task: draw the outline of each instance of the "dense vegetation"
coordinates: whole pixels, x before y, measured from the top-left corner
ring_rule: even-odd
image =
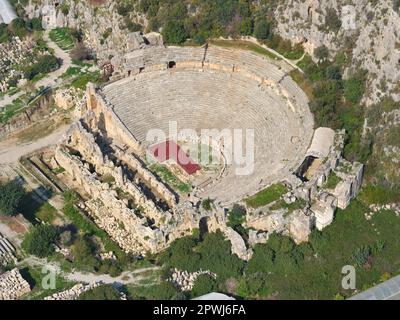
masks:
[[[193,272],[200,269],[209,270],[217,274],[218,285],[223,285],[224,281],[231,277],[236,278],[240,276],[245,263],[235,255],[231,255],[231,246],[229,241],[225,240],[224,236],[219,232],[206,234],[202,242],[197,237],[184,237],[177,240],[165,251],[158,258],[160,263],[172,268],[176,268]]]
[[[107,273],[113,276],[118,276],[126,266],[136,261],[134,257],[126,254],[109,237],[107,233],[98,227],[89,219],[80,212],[75,205],[79,198],[77,194],[68,190],[64,195],[65,205],[63,209],[63,213],[72,223],[75,228],[81,231],[81,233],[74,236],[71,245],[71,250],[73,258],[73,262],[76,267],[93,272],[98,272]],[[105,260],[100,260],[98,257],[98,248],[104,246],[105,250],[114,252],[118,259],[116,260],[109,259]]]
[[[0,23],[0,43],[6,42],[12,37],[17,36],[22,39],[28,35],[32,34],[33,31],[37,31],[42,30],[41,20],[38,18],[34,18],[30,20],[25,20],[21,18],[17,18],[8,25],[4,23]]]
[[[15,215],[17,213],[17,209],[24,195],[24,190],[18,181],[13,180],[3,184],[0,183],[0,214],[3,214],[11,216]]]
[[[97,287],[96,287],[81,294],[78,299],[81,300],[120,300],[120,295],[118,291],[110,285],[101,285]]]
[[[47,54],[47,55],[40,56],[35,64],[27,66],[23,71],[24,71],[24,75],[26,79],[31,80],[36,76],[40,74],[45,74],[55,70],[59,67],[59,62],[57,58],[55,56]]]
[[[142,30],[144,28],[138,23],[134,23],[129,19],[129,15],[135,10],[146,14],[149,21],[148,29],[154,31],[162,31],[165,43],[181,44],[189,39],[196,43],[204,43],[207,39],[221,36],[226,37],[230,36],[235,37],[246,35],[253,35],[262,40],[266,40],[270,38],[271,34],[271,14],[276,1],[268,1],[264,0],[260,1],[258,5],[254,5],[252,1],[248,0],[208,0],[200,1],[190,0],[185,2],[178,0],[141,0],[137,2],[129,0],[122,0],[118,2],[117,11],[120,15],[124,17],[125,24],[128,29],[134,31]]]
[[[341,60],[342,55],[338,54],[333,61],[328,60],[328,53],[324,47],[316,49],[316,55],[320,59],[317,64],[312,62],[311,58],[306,56],[299,64],[305,73],[306,83],[300,83],[311,100],[310,107],[315,116],[316,127],[322,126],[337,129],[343,128],[346,129],[347,137],[345,152],[345,157],[349,160],[357,160],[365,163],[372,150],[370,137],[361,138],[365,114],[364,108],[360,103],[361,97],[363,96],[365,88],[365,71],[354,72],[347,80],[343,80],[342,76],[346,63]],[[296,79],[297,75],[293,72],[292,76]]]
[[[49,225],[38,225],[32,227],[30,231],[25,236],[22,246],[27,253],[32,254],[41,258],[47,257],[54,253],[55,250],[53,245],[57,237],[57,231],[53,226]]]
[[[316,230],[311,234],[309,242],[296,246],[290,238],[273,233],[266,244],[259,244],[254,247],[254,256],[246,263],[230,253],[230,243],[226,241],[220,233],[207,234],[203,242],[195,237],[187,237],[176,240],[167,251],[160,255],[159,262],[164,264],[167,268],[174,267],[186,271],[210,270],[218,275],[216,279],[204,275],[198,278],[189,297],[193,297],[212,291],[224,292],[228,294],[247,299],[275,298],[282,299],[333,299],[353,295],[354,290],[345,290],[341,287],[342,267],[346,265],[353,265],[356,269],[356,286],[358,290],[363,290],[400,272],[400,260],[397,253],[400,248],[396,236],[400,230],[400,226],[394,213],[389,211],[378,213],[369,221],[363,216],[367,210],[368,202],[355,200],[345,211],[339,210],[333,223],[321,232]],[[368,199],[368,195],[363,191],[361,199]]]

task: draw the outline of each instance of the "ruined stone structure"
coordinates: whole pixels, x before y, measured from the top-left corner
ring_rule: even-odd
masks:
[[[166,248],[173,240],[191,233],[203,223],[208,231],[220,230],[231,243],[233,253],[246,260],[252,256],[252,250],[235,230],[227,226],[226,207],[274,183],[283,182],[289,190],[280,200],[255,210],[249,208],[245,223],[250,229],[249,241],[251,245],[265,242],[273,231],[290,235],[298,243],[308,240],[308,236],[314,227],[321,229],[332,222],[336,207],[345,208],[360,189],[363,168],[361,164],[351,164],[341,157],[344,133],[325,128],[313,129],[313,118],[309,110],[307,97],[286,73],[290,70],[261,56],[245,51],[225,49],[205,46],[201,48],[149,48],[126,54],[122,68],[117,70],[111,83],[99,88],[89,85],[86,94],[87,106],[82,108],[80,120],[73,124],[61,143],[57,146],[54,158],[57,165],[65,169],[64,175],[68,185],[78,191],[84,201],[78,206],[115,240],[125,251],[144,256],[146,252],[156,253]],[[242,164],[229,161],[220,136],[212,136],[210,145],[219,156],[220,162],[211,169],[201,163],[201,170],[193,176],[177,177],[192,187],[188,194],[179,190],[167,179],[152,169],[153,164],[146,156],[149,146],[158,141],[148,140],[148,133],[155,129],[164,133],[163,139],[173,139],[184,148],[188,142],[198,142],[197,136],[205,129],[254,131],[254,168],[247,174],[239,174]],[[201,200],[209,197],[214,200],[213,210],[206,211],[199,205]],[[171,121],[176,121],[177,131],[171,135]],[[291,211],[284,205],[276,206],[280,202],[297,206]],[[173,173],[175,164],[161,163]],[[329,179],[333,171],[336,178],[335,186]]]
[[[35,45],[34,41],[30,40],[22,40],[18,37],[13,37],[11,41],[0,44],[0,92],[5,92],[10,88],[9,84],[10,80],[15,79],[23,78],[23,73],[15,67],[21,64],[28,59],[36,61],[37,57],[33,53],[33,49]]]
[[[247,226],[256,230],[269,233],[277,232],[289,235],[298,243],[308,241],[308,236],[314,227],[321,230],[332,223],[337,208],[345,209],[351,200],[355,198],[361,187],[363,175],[363,165],[359,163],[350,163],[341,156],[344,144],[344,131],[336,132],[328,128],[318,128],[314,133],[314,137],[307,151],[304,161],[294,174],[286,178],[285,182],[289,187],[290,191],[280,199],[256,210],[251,210],[247,217]],[[290,204],[300,203],[301,209],[291,211],[283,206],[275,208],[279,201]]]
[[[0,233],[0,265],[7,265],[7,263],[12,263],[16,262],[15,252],[15,248],[7,238]]]
[[[74,300],[78,299],[81,294],[85,292],[93,289],[99,286],[100,284],[101,283],[87,284],[83,284],[79,283],[70,289],[60,292],[58,292],[50,296],[44,298],[43,300]]]
[[[0,300],[13,300],[17,299],[30,292],[31,290],[29,283],[22,277],[18,269],[16,268],[0,275]]]
[[[123,69],[116,74],[125,78],[105,86],[90,98],[93,105],[103,105],[122,122],[124,130],[134,137],[135,147],[143,151],[152,142],[147,140],[148,133],[153,129],[162,130],[168,137],[170,133],[170,121],[176,121],[178,133],[182,130],[189,129],[200,135],[204,129],[215,129],[219,131],[241,129],[244,141],[246,130],[254,130],[254,170],[248,174],[237,174],[244,166],[233,161],[214,175],[205,175],[193,183],[197,188],[196,195],[201,198],[209,197],[224,205],[228,205],[267,186],[275,181],[280,181],[301,163],[313,133],[313,119],[308,107],[308,99],[294,81],[287,75],[286,70],[263,57],[247,51],[231,50],[211,46],[199,48],[152,48],[134,51],[127,55]],[[206,181],[211,178],[212,182],[207,185]],[[105,123],[109,122],[107,117]]]

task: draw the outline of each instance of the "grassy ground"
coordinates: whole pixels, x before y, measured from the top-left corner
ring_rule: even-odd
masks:
[[[67,71],[60,77],[65,80],[69,80],[72,87],[80,89],[85,90],[86,88],[87,83],[90,82],[96,83],[99,79],[100,75],[100,71],[90,72],[87,69],[92,65],[76,65],[67,69]]]
[[[283,209],[287,209],[288,210],[287,214],[288,214],[296,210],[301,209],[305,207],[306,203],[303,199],[297,199],[295,202],[288,204],[283,199],[278,201],[271,207],[271,210]]]
[[[33,223],[37,223],[37,219],[47,223],[52,223],[56,219],[57,213],[56,209],[46,202],[44,203],[40,203],[32,197],[32,193],[27,193],[23,198],[19,206],[19,210],[22,215],[29,221]]]
[[[74,40],[70,33],[70,30],[67,28],[56,28],[52,30],[51,30],[49,34],[50,39],[58,45],[62,50],[67,51],[71,50],[74,46]]]
[[[309,99],[310,100],[314,99],[313,98],[313,89],[312,82],[305,78],[305,77],[301,72],[297,70],[294,70],[290,72],[290,75],[293,80],[294,80],[305,93]]]
[[[382,252],[373,256],[371,268],[356,268],[356,286],[358,290],[364,290],[378,283],[385,271],[393,275],[400,273],[400,258],[398,254],[400,247],[400,240],[398,236],[400,229],[400,219],[391,212],[378,213],[368,222],[363,215],[368,210],[362,203],[356,200],[345,211],[339,210],[333,223],[322,231],[323,238],[318,240],[316,254],[306,255],[304,261],[294,273],[288,274],[277,273],[269,275],[268,282],[280,299],[333,299],[338,292],[343,296],[349,296],[353,294],[353,290],[343,290],[341,286],[342,276],[341,271],[343,266],[352,264],[351,257],[355,250],[366,245],[373,245],[376,241],[381,240],[385,242],[385,246]]]
[[[180,193],[186,193],[190,192],[191,188],[192,187],[188,184],[182,182],[171,173],[165,166],[157,164],[151,164],[150,169],[156,173],[164,182],[174,190],[179,192]]]
[[[333,171],[329,176],[327,181],[324,187],[331,190],[335,189],[337,185],[341,180]]]
[[[21,112],[25,107],[25,105],[24,101],[19,98],[14,100],[11,104],[6,105],[0,112],[0,124],[5,123],[9,120],[14,116]]]
[[[42,269],[38,267],[33,267],[29,266],[22,269],[21,272],[24,278],[30,283],[32,290],[31,292],[23,297],[23,299],[32,300],[40,300],[47,296],[49,296],[57,292],[60,292],[72,288],[76,283],[66,280],[62,277],[60,275],[56,275],[55,284],[55,289],[47,289],[42,287],[42,280],[50,273],[42,273]]]
[[[287,189],[284,185],[280,184],[274,184],[259,192],[253,196],[249,197],[244,200],[248,206],[252,207],[253,208],[257,208],[268,204],[279,199],[283,194],[287,193]]]

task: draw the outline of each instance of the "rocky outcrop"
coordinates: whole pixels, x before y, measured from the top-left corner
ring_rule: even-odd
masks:
[[[151,33],[147,36],[143,35],[139,32],[130,32],[126,27],[122,16],[119,15],[116,8],[118,4],[116,1],[108,1],[101,5],[92,6],[89,1],[57,0],[42,0],[38,1],[31,1],[25,8],[29,17],[41,17],[44,29],[52,29],[58,27],[67,27],[82,30],[84,34],[84,40],[86,44],[96,55],[100,65],[111,60],[114,65],[118,65],[121,57],[123,53],[133,50],[140,49],[144,47],[162,44],[162,38],[155,33]],[[146,25],[147,21],[145,17],[137,13],[131,13],[131,19]]]
[[[23,111],[12,117],[2,124],[0,122],[0,138],[1,138],[24,129],[40,121],[45,120],[49,118],[54,114],[51,110],[52,105],[51,104],[53,100],[50,94],[45,94],[44,96],[40,97],[36,103],[28,108],[23,109]]]
[[[208,270],[205,271],[201,270],[194,272],[191,273],[186,271],[181,271],[175,268],[176,269],[172,269],[172,274],[170,279],[168,280],[170,281],[179,287],[181,291],[191,291],[193,288],[195,284],[197,278],[201,275],[207,275],[215,279],[218,276]]]
[[[395,12],[392,0],[373,1],[363,0],[354,0],[350,1],[340,0],[321,1],[313,0],[302,1],[298,0],[284,0],[278,7],[275,12],[277,22],[276,31],[279,35],[296,43],[303,43],[305,51],[313,55],[315,49],[323,45],[330,49],[332,56],[341,50],[350,54],[352,59],[351,65],[348,71],[356,67],[360,67],[368,71],[368,90],[364,101],[368,104],[377,103],[382,96],[389,95],[398,101],[400,97],[397,84],[400,79],[400,68],[398,62],[400,58],[400,52],[398,48],[400,41],[400,19],[399,12]]]

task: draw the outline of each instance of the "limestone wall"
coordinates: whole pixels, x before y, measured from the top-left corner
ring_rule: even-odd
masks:
[[[112,110],[112,107],[107,105],[100,95],[96,91],[93,85],[89,83],[87,91],[87,109],[92,110],[95,114],[97,118],[100,123],[101,129],[103,129],[111,136],[115,137],[134,150],[139,154],[143,152],[141,148],[140,143],[126,128],[122,121],[118,117]]]

